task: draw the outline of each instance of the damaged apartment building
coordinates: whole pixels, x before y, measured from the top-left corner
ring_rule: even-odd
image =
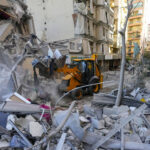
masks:
[[[18,1],[12,0],[0,0],[0,47],[1,51],[2,49],[6,51],[10,54],[13,55],[17,54],[19,55],[21,54],[24,47],[25,42],[27,41],[27,37],[29,37],[29,35],[35,32],[34,27],[33,19],[31,15],[28,13],[27,6],[23,1],[19,0]],[[17,55],[16,56],[17,58]]]
[[[61,50],[62,54],[67,55],[68,59],[67,58],[69,64],[72,59],[76,58],[89,57],[93,54],[97,54],[99,62],[103,69],[107,70],[116,67],[120,61],[120,52],[113,54],[113,51],[110,50],[110,47],[113,43],[113,35],[114,13],[110,6],[109,0],[65,0],[61,1],[57,0],[53,1],[54,0],[41,0],[39,1],[35,0],[29,1],[31,0],[24,0],[28,7],[28,11],[30,12],[33,17],[35,28],[36,34],[40,39],[45,40],[49,42],[52,48],[55,47],[59,48]]]
[[[16,33],[26,36],[30,34],[30,33],[34,33],[34,29],[33,20],[32,16],[27,12],[27,5],[20,0],[21,1],[17,1],[11,0],[9,1],[5,0],[1,0],[0,3],[0,37],[0,42],[4,42],[8,35],[13,32]]]

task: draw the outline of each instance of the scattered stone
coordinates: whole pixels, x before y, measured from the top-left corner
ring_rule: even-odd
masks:
[[[92,107],[85,105],[84,105],[83,109],[85,114],[91,116],[93,116],[94,118],[95,114],[94,109]]]
[[[20,119],[16,119],[16,123],[15,121],[16,125],[20,125],[18,126],[25,128],[23,129],[28,129],[30,121],[28,119],[22,118],[18,118]]]
[[[104,120],[100,120],[100,121],[94,118],[91,118],[91,123],[92,127],[97,129],[100,130],[105,128],[104,123],[105,125],[105,121]]]
[[[15,122],[15,120],[16,116],[14,115],[9,115],[7,119],[7,123],[6,128],[8,130],[12,130],[13,128],[11,124],[9,122],[10,119],[14,124]]]
[[[34,137],[41,137],[44,131],[43,130],[42,124],[41,126],[38,122],[30,122],[29,125],[29,130],[30,134]]]
[[[30,121],[37,121],[30,115],[28,115],[24,118]]]
[[[104,119],[106,127],[108,127],[112,126],[113,123],[111,119],[109,118],[111,117],[105,117]]]
[[[10,146],[9,142],[5,141],[0,141],[0,149],[6,148]]]
[[[86,123],[90,122],[89,121],[89,120],[82,116],[79,117],[79,118],[81,122]]]

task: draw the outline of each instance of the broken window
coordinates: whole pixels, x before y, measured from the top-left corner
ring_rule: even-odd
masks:
[[[104,53],[104,44],[102,44],[102,53]]]
[[[103,36],[105,36],[105,28],[103,26]]]
[[[108,16],[107,12],[105,12],[106,17],[106,21],[108,25]]]

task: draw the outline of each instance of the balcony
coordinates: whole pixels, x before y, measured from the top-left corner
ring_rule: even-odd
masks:
[[[143,16],[142,14],[139,15],[138,13],[137,15],[133,15],[128,19],[130,20],[140,18],[144,17]]]
[[[141,36],[141,35],[137,33],[137,34],[132,35],[127,38],[140,38]]]
[[[129,45],[126,47],[130,48],[135,46],[134,45]]]
[[[141,7],[133,9],[133,13],[134,12],[138,10],[142,10],[143,8],[144,7]]]
[[[129,23],[128,27],[129,25],[129,27],[136,26],[141,26],[142,24],[142,22],[138,22],[140,23]]]
[[[133,40],[140,40],[140,37],[137,37],[133,38],[128,38],[128,41]]]
[[[133,0],[133,3],[138,3],[139,1],[142,2],[145,0]]]
[[[129,29],[128,34],[137,33],[141,33],[141,28],[139,31],[138,29],[133,31],[131,29],[130,31]]]

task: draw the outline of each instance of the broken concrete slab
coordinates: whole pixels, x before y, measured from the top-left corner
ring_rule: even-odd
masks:
[[[91,118],[91,123],[92,127],[100,130],[105,128],[105,127],[104,124],[105,126],[105,121],[104,120],[100,120],[100,121],[94,118]]]
[[[130,94],[131,96],[135,97],[138,93],[140,90],[140,88],[136,88],[138,89],[134,89]]]
[[[113,115],[120,115],[122,113],[127,113],[128,115],[129,108],[130,107],[121,105],[120,107],[115,107],[115,106],[111,108],[105,107],[104,106],[103,113],[103,114],[108,116]]]
[[[0,149],[7,148],[10,146],[9,142],[5,141],[1,141],[0,139]]]
[[[85,114],[88,115],[89,115],[94,117],[95,115],[94,109],[87,105],[84,105],[83,108]]]
[[[90,122],[89,121],[88,119],[83,116],[80,116],[79,118],[81,122],[86,123]]]
[[[64,126],[63,130],[64,128],[65,130],[68,126],[70,128],[73,133],[77,138],[82,139],[83,135],[84,135],[84,131],[82,127],[80,125],[79,114],[77,113],[72,113],[68,120]],[[60,111],[55,114],[54,115],[54,122],[57,127],[65,117],[67,113],[67,111]]]
[[[112,119],[109,119],[111,118],[107,116],[107,117],[104,118],[105,123],[106,127],[108,127],[112,126],[113,122],[112,123]]]
[[[33,122],[33,121],[29,123],[29,130],[30,134],[34,137],[41,137],[44,132],[42,125],[37,122]]]
[[[109,94],[96,94],[95,93],[94,98],[92,102],[92,105],[97,106],[101,106],[99,107],[104,106],[109,106],[113,107],[115,104],[116,96]],[[135,100],[133,97],[125,96],[122,98],[121,104],[124,105],[126,105],[130,107],[132,106],[135,107],[140,107],[143,103],[143,102]],[[148,103],[146,104],[150,106]]]
[[[23,118],[19,118],[18,120],[17,118],[15,124],[25,129],[29,129],[28,128],[30,121],[27,119]]]
[[[138,109],[133,112],[135,113],[133,113],[127,118],[123,120],[120,124],[116,124],[115,126],[116,127],[112,129],[105,137],[106,138],[104,138],[92,145],[91,149],[94,150],[97,148],[98,148],[107,141],[122,128],[128,123],[135,118],[135,117],[141,115],[139,114],[143,114],[142,113],[147,107],[147,105],[143,104],[143,105],[138,108]]]
[[[129,141],[125,141],[124,145],[125,149],[140,150],[149,150],[149,146],[150,146],[149,144],[145,144],[140,142],[134,142],[134,138],[132,142],[131,140]],[[82,141],[88,144],[89,146],[93,144],[101,139],[101,140],[105,137],[103,136],[98,135],[100,134],[96,134],[92,132],[86,132],[84,137]],[[106,143],[105,143],[100,147],[107,149],[120,149],[121,147],[121,141],[109,139]],[[91,150],[91,148],[88,149]]]
[[[133,123],[138,127],[144,126],[145,124],[144,120],[140,117],[136,117],[133,119]]]
[[[26,98],[19,94],[20,93],[14,92],[16,93],[12,93],[14,94],[7,100],[12,101],[24,103],[31,104],[31,102],[26,99]]]
[[[15,123],[16,119],[16,116],[11,114],[11,115],[8,116],[7,121],[6,129],[9,131],[13,129],[13,127],[10,122],[10,121],[14,123]]]
[[[30,121],[36,121],[36,119],[30,115],[28,115],[24,118]]]
[[[40,105],[32,104],[28,104],[15,102],[7,101],[9,102],[4,102],[4,106],[2,102],[0,105],[1,106],[2,106],[0,109],[1,112],[6,112],[13,113],[11,112],[16,113],[20,113],[24,114],[25,112],[25,114],[40,113],[42,112],[42,108],[41,110]],[[48,112],[50,111],[45,109],[45,113]]]
[[[22,118],[17,118],[15,122],[15,124],[19,126],[24,129],[28,130],[29,128],[29,123],[31,122],[35,122],[36,120],[30,115],[28,115],[24,118],[20,117]]]
[[[125,141],[130,141],[135,142],[142,143],[140,138],[138,134],[134,133],[136,134],[125,134]]]
[[[63,133],[56,147],[56,150],[63,150],[63,146],[67,135],[67,133]]]

